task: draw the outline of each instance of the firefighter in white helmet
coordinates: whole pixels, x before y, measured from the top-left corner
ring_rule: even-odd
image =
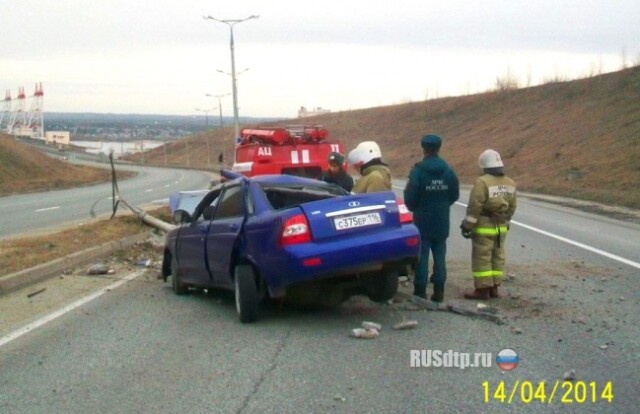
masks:
[[[484,174],[477,179],[470,194],[466,215],[460,227],[464,238],[472,238],[472,269],[475,290],[463,294],[466,299],[486,299],[499,297],[498,288],[501,283],[505,265],[505,242],[511,219],[516,209],[516,183],[504,174],[504,165],[498,152],[488,148],[479,156],[478,163]]]
[[[376,142],[372,141],[360,142],[360,144],[348,154],[348,163],[352,166],[360,173],[361,177],[355,184],[352,191],[354,193],[367,193],[381,191],[388,191],[392,189],[390,170],[382,160],[382,156],[380,148]]]

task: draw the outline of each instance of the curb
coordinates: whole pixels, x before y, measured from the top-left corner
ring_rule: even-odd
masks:
[[[118,250],[130,247],[139,241],[146,240],[149,236],[151,232],[144,232],[119,240],[110,242],[78,252],[73,253],[58,259],[10,274],[0,277],[0,294],[7,293],[35,283],[40,282],[58,275],[65,270],[69,268],[88,264],[96,259],[107,256]]]

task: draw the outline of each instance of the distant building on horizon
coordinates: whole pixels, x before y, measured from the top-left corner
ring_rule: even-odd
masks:
[[[312,110],[307,110],[306,106],[301,106],[299,110],[298,111],[298,118],[300,118],[316,116],[330,113],[331,111],[327,109],[320,107],[313,108]]]
[[[50,144],[60,146],[69,146],[70,142],[70,131],[47,131],[45,136],[45,140],[46,144]]]

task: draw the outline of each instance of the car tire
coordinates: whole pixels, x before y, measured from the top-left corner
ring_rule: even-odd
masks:
[[[397,270],[393,269],[384,269],[370,278],[366,287],[367,291],[367,295],[372,301],[379,302],[386,302],[394,297],[398,288],[399,278]]]
[[[171,260],[171,270],[172,286],[173,292],[177,295],[184,295],[188,293],[188,286],[184,282],[183,283],[179,274],[177,261],[174,257]]]
[[[252,265],[242,264],[235,267],[234,276],[236,309],[238,313],[239,318],[242,323],[248,323],[256,321],[257,317],[259,298],[255,275]]]

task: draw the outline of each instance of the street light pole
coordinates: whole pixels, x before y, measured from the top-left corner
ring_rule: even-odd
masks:
[[[224,94],[220,95],[214,95],[206,93],[205,96],[210,97],[216,98],[218,99],[219,107],[218,105],[219,111],[219,120],[220,128],[223,128],[222,109],[221,100],[222,97],[225,97],[231,94],[231,93]]]
[[[240,135],[238,110],[237,93],[235,69],[234,42],[233,28],[235,24],[260,17],[257,15],[252,15],[243,19],[231,19],[223,20],[215,18],[211,16],[206,16],[205,19],[213,20],[227,25],[230,30],[230,44],[231,58],[232,80],[232,90],[234,109],[234,148],[235,148],[235,144]],[[233,152],[233,160],[235,164],[235,150]]]
[[[207,146],[207,166],[211,166],[211,160],[210,156],[211,152],[210,147],[210,138],[207,134],[206,132],[208,129],[208,114],[211,110],[212,111],[218,108],[204,109],[195,108],[196,111],[204,112],[205,114],[205,120],[206,125],[205,130],[205,135]]]
[[[196,111],[203,112],[205,113],[205,128],[208,129],[208,113],[218,108],[203,109],[195,108]]]

